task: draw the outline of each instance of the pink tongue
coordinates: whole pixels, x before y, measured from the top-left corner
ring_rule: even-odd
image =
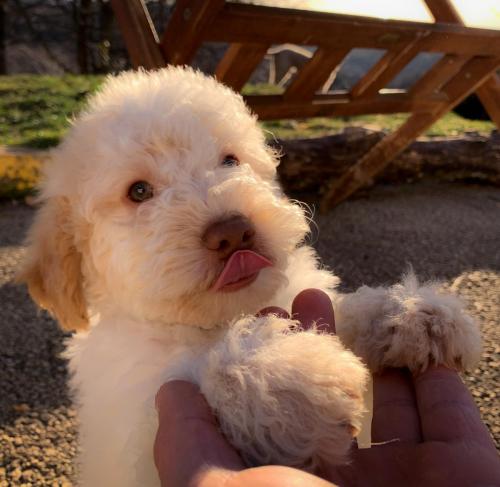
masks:
[[[219,290],[226,285],[233,283],[255,274],[262,269],[273,265],[271,261],[260,255],[250,250],[241,250],[233,253],[227,262],[222,272],[213,286],[212,289],[216,291]]]

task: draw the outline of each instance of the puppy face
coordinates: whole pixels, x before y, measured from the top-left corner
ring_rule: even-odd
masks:
[[[302,210],[283,196],[275,181],[277,159],[267,147],[262,133],[240,97],[210,78],[185,68],[169,68],[151,73],[127,73],[109,80],[78,119],[48,168],[42,192],[43,205],[31,231],[29,259],[22,276],[28,283],[33,297],[43,306],[53,312],[67,328],[83,328],[91,313],[124,313],[140,319],[209,327],[243,313],[253,312],[268,301],[283,283],[288,254],[302,241],[308,229]],[[232,291],[214,289],[214,285],[238,245],[224,249],[226,235],[215,232],[216,243],[207,244],[207,233],[228,221],[245,222],[242,240],[252,239],[245,247],[273,263],[261,270],[251,282]]]

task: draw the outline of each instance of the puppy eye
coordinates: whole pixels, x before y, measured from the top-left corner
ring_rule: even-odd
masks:
[[[148,182],[144,181],[137,181],[132,184],[129,188],[128,193],[128,198],[132,201],[138,203],[145,201],[153,197],[153,188]]]
[[[222,165],[226,167],[238,166],[240,163],[239,159],[235,156],[231,154],[225,156],[222,161]]]

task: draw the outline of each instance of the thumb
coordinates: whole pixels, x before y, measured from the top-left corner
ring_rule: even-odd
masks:
[[[208,404],[196,385],[182,381],[172,381],[163,385],[158,392],[156,397],[159,425],[154,445],[154,460],[160,476],[162,486],[179,486],[196,485],[195,479],[200,477],[202,472],[209,467],[225,470],[240,470],[244,468],[243,464],[238,454],[221,434],[218,429],[216,420],[212,413]]]
[[[326,331],[330,333],[335,333],[335,324],[333,307],[330,297],[324,292],[318,289],[307,289],[300,292],[295,298],[292,305],[292,318],[297,319],[301,323],[303,328],[308,329],[315,323],[318,328]]]

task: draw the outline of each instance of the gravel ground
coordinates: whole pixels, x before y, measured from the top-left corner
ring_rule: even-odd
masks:
[[[419,184],[376,188],[342,205],[326,216],[317,216],[318,229],[313,238],[324,261],[342,277],[344,289],[352,290],[362,284],[377,285],[394,283],[411,262],[418,275],[424,279],[437,278],[458,291],[468,303],[469,309],[478,319],[484,336],[484,353],[479,368],[464,377],[500,450],[500,379],[499,374],[500,352],[499,330],[500,296],[500,189],[472,186]],[[22,241],[34,211],[24,205],[0,204],[0,392],[0,486],[70,486],[73,473],[72,463],[76,451],[75,434],[75,413],[68,396],[66,363],[59,357],[65,336],[51,319],[35,309],[24,288],[13,284],[14,269],[23,256]]]

